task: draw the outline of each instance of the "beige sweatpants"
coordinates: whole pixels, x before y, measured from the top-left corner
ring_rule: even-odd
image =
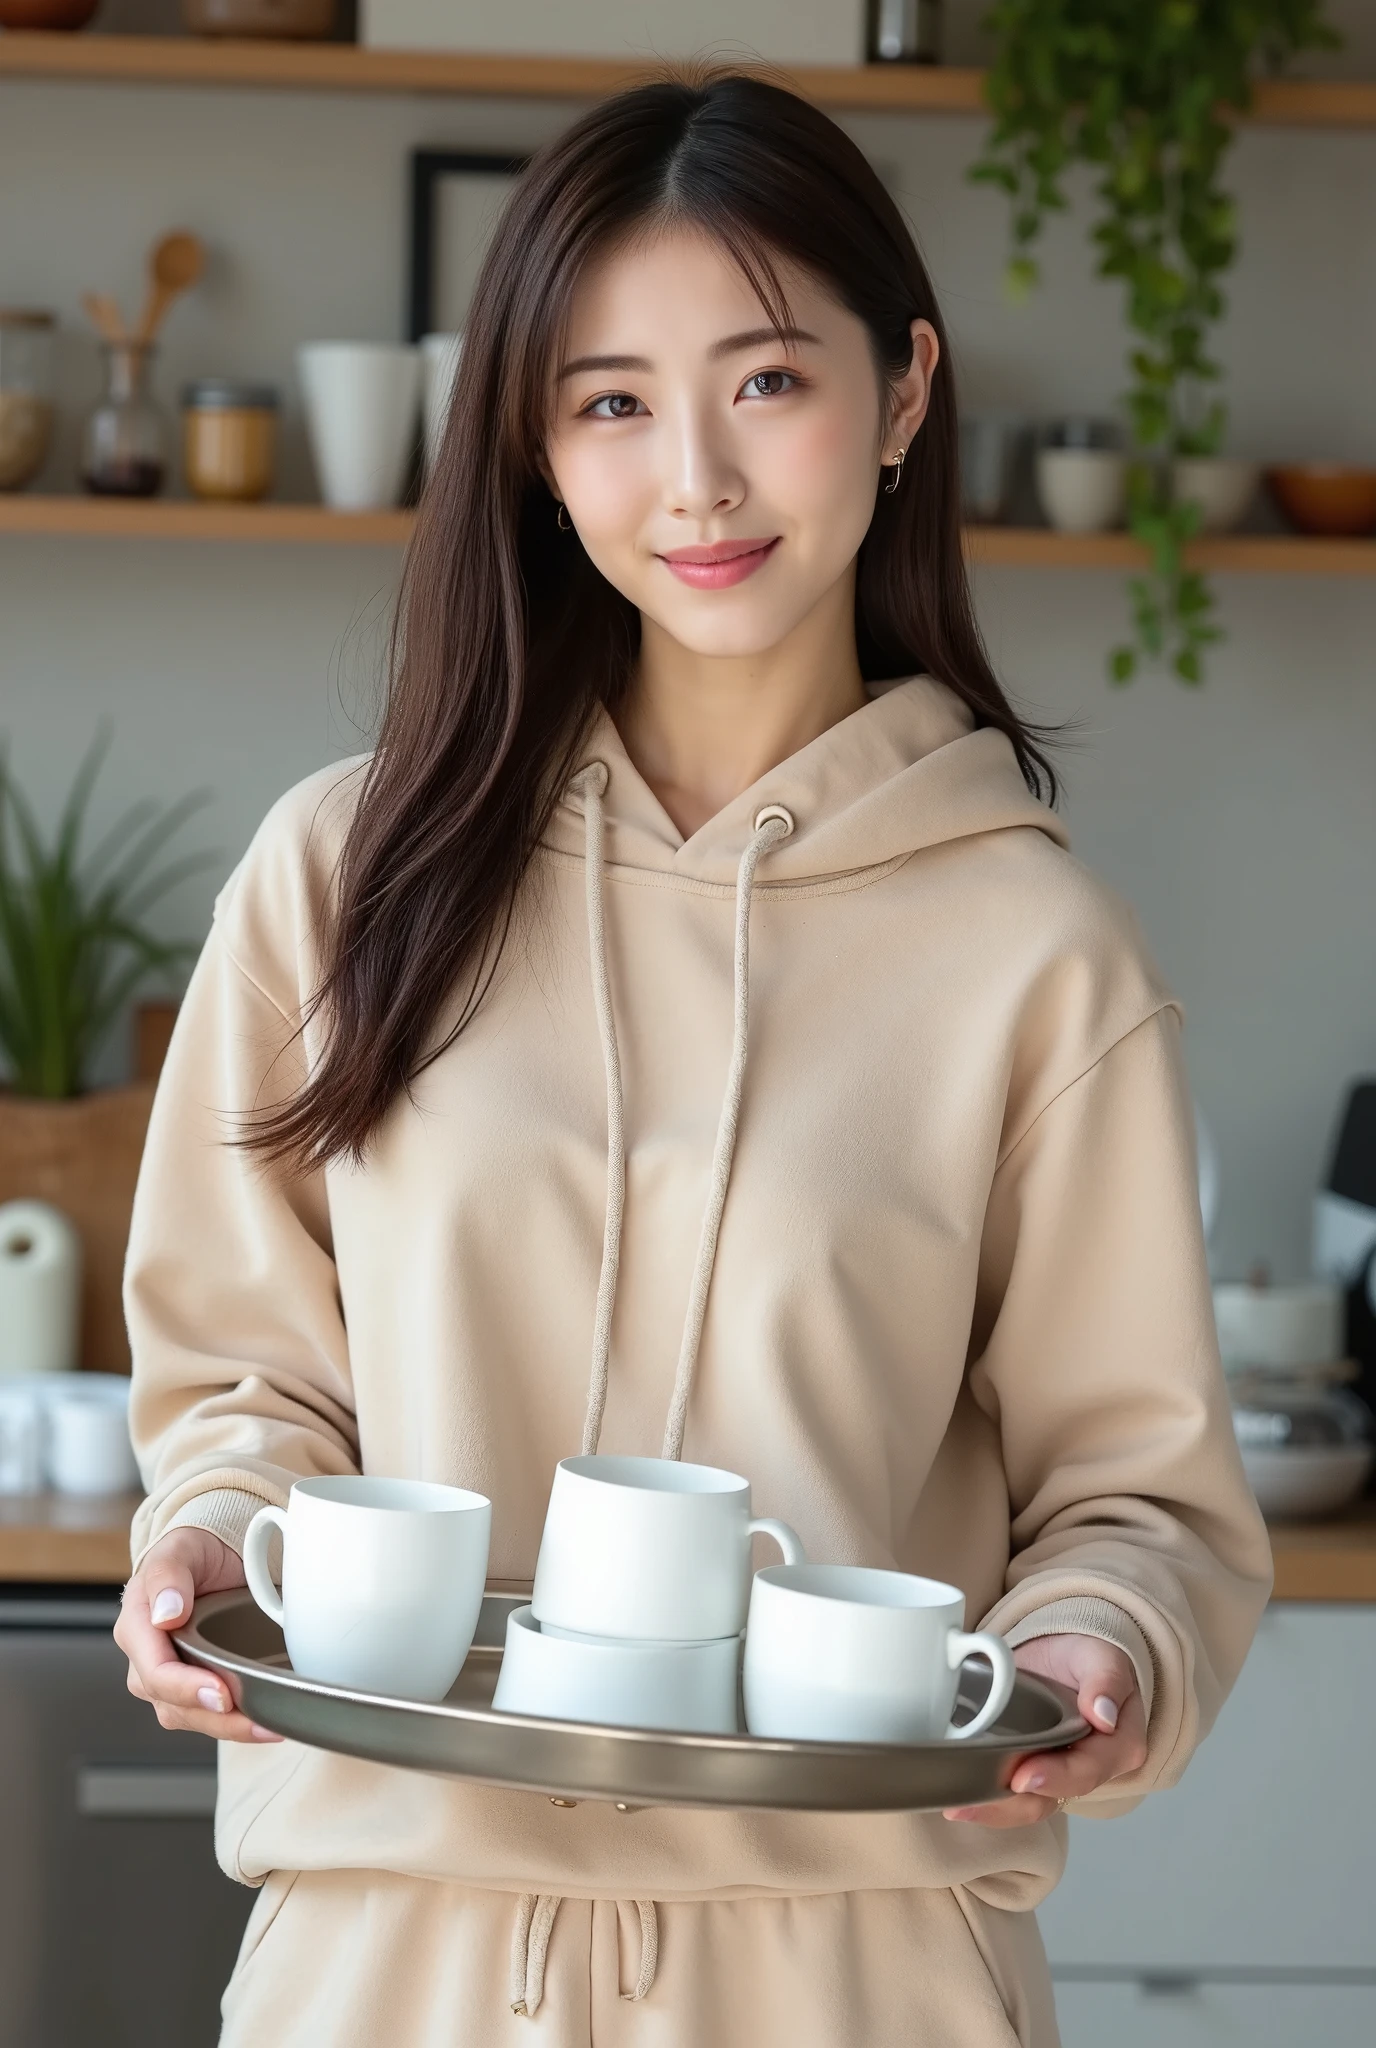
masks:
[[[1050,1985],[1034,1915],[1002,1913],[951,1891],[901,1891],[659,1904],[657,1975],[646,1998],[631,2002],[642,1967],[642,1924],[633,1903],[564,1899],[553,1925],[539,2010],[527,2018],[511,2012],[509,1975],[515,1896],[379,1872],[273,1873],[260,1893],[225,2000],[221,2048],[1015,2048],[1058,2048]]]

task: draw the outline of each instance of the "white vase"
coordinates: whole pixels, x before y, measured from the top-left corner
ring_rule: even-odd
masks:
[[[416,439],[420,396],[421,360],[419,349],[407,345],[317,341],[298,348],[297,361],[309,436],[323,499],[334,510],[359,512],[396,506],[403,492]]]
[[[1058,530],[1075,533],[1099,532],[1122,525],[1127,506],[1127,462],[1124,455],[1116,450],[1097,448],[1059,447],[1039,450],[1036,470],[1038,495],[1049,522]]]

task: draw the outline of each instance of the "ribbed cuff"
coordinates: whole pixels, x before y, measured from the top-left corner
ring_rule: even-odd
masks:
[[[1129,1615],[1114,1603],[1096,1596],[1075,1596],[1057,1600],[1026,1615],[1006,1633],[1006,1640],[1012,1650],[1029,1641],[1054,1635],[1071,1634],[1085,1635],[1103,1640],[1122,1650],[1132,1663],[1148,1727],[1156,1688],[1154,1664],[1147,1638]]]
[[[240,1556],[249,1524],[265,1503],[262,1495],[232,1488],[215,1488],[194,1496],[185,1502],[144,1544],[134,1560],[134,1571],[138,1569],[143,1557],[153,1545],[173,1529],[188,1527],[202,1529],[216,1536]]]

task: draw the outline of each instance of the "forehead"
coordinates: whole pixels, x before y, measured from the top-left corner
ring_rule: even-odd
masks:
[[[563,354],[565,360],[602,351],[652,357],[710,345],[723,335],[773,325],[773,317],[730,250],[700,229],[666,227],[628,239],[598,256],[585,269],[574,291]],[[824,340],[855,319],[809,274],[779,260],[775,268],[787,300],[787,317]]]

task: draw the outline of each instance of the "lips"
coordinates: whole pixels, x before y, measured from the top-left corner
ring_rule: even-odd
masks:
[[[777,546],[779,536],[725,541],[708,546],[692,546],[664,553],[659,557],[672,574],[691,587],[710,590],[730,587],[745,580],[763,565]]]

